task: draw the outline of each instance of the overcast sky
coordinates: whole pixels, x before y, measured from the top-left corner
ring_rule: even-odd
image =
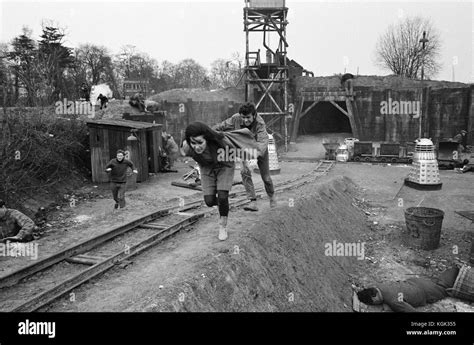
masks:
[[[67,45],[74,47],[82,43],[92,43],[105,46],[116,54],[123,45],[129,44],[157,59],[160,64],[164,59],[176,63],[185,58],[193,58],[207,68],[216,58],[229,58],[234,51],[245,53],[245,37],[242,17],[244,0],[204,1],[195,0],[185,1],[60,1],[12,1],[0,0],[0,42],[7,42],[21,33],[22,27],[26,25],[32,29],[35,39],[40,35],[42,19],[52,20],[67,28]],[[288,55],[316,75],[332,75],[346,71],[366,75],[388,75],[390,71],[378,69],[373,63],[374,49],[377,39],[389,26],[406,16],[421,15],[430,19],[442,35],[442,70],[436,79],[452,81],[453,77],[453,61],[457,61],[454,71],[456,81],[474,82],[473,32],[474,9],[471,1],[385,1],[379,2],[357,1],[313,1],[287,0],[289,23],[287,27]],[[263,37],[252,33],[250,41],[260,46]]]

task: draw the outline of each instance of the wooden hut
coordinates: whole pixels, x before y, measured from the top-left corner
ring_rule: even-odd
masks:
[[[159,124],[163,125],[163,126],[162,130],[166,130],[166,111],[155,111],[157,112],[142,114],[131,114],[127,112],[123,113],[122,119],[127,120],[145,122]]]
[[[149,172],[156,173],[160,170],[159,148],[161,147],[161,137],[162,125],[144,122],[121,120],[88,120],[87,124],[89,131],[91,155],[91,159],[92,181],[98,183],[109,182],[109,177],[105,171],[105,167],[110,160],[116,157],[116,150],[121,149],[128,151],[128,159],[130,159],[138,170],[137,182],[142,182],[147,180]]]

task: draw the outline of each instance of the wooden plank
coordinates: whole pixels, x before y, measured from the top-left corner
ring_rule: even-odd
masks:
[[[157,230],[161,230],[166,229],[166,226],[153,225],[149,224],[144,224],[140,225],[140,228],[151,229]]]
[[[149,169],[148,165],[147,144],[147,135],[146,130],[142,130],[140,131],[139,132],[139,136],[140,140],[138,144],[139,150],[141,170],[141,174],[139,170],[139,173],[140,179],[137,179],[137,182],[143,182],[147,180],[148,178]]]
[[[202,191],[202,187],[199,185],[192,185],[184,182],[180,182],[175,181],[171,182],[171,185],[185,188]]]
[[[300,106],[297,110],[295,117],[294,124],[292,136],[290,141],[291,141],[295,142],[297,137],[299,126],[300,115],[302,111],[304,104],[304,99],[302,96],[299,98],[300,102]]]
[[[67,262],[80,264],[89,265],[94,265],[105,259],[102,257],[94,257],[78,255],[66,259]]]
[[[330,100],[331,105],[332,104],[345,115],[349,117],[348,113],[345,110],[332,100]]]
[[[161,129],[157,130],[154,130],[148,133],[151,135],[152,139],[151,145],[148,149],[149,154],[151,158],[152,163],[151,166],[151,170],[150,172],[154,173],[158,173],[160,170],[160,165],[161,163],[159,157],[159,148],[160,148],[162,144]]]
[[[315,101],[301,114],[300,119],[304,117],[309,111],[310,110],[318,103],[319,103],[318,99],[317,101]]]
[[[352,129],[353,135],[355,138],[359,138],[358,128],[357,128],[354,117],[352,109],[352,104],[350,100],[346,98],[346,103],[347,111],[350,123]]]
[[[100,142],[100,149],[99,157],[97,157],[97,166],[99,177],[99,183],[109,182],[109,176],[105,171],[105,167],[110,160],[110,156],[109,139],[108,141],[109,136],[109,132],[104,129],[100,129],[98,134]]]

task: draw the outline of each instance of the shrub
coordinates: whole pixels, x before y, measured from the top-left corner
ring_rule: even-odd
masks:
[[[45,188],[52,187],[62,181],[69,179],[78,172],[84,175],[88,174],[89,158],[89,148],[87,128],[85,122],[79,119],[71,119],[59,118],[53,115],[43,114],[39,112],[29,113],[19,111],[14,114],[8,114],[8,127],[9,137],[0,149],[0,197],[11,204],[16,204],[21,196],[32,195],[39,192]]]

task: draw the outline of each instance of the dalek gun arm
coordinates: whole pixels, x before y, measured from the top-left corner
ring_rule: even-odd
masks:
[[[183,175],[183,179],[186,181],[189,179],[194,178],[196,182],[200,180],[200,170],[199,166],[194,166],[196,167],[190,166],[193,169]]]

